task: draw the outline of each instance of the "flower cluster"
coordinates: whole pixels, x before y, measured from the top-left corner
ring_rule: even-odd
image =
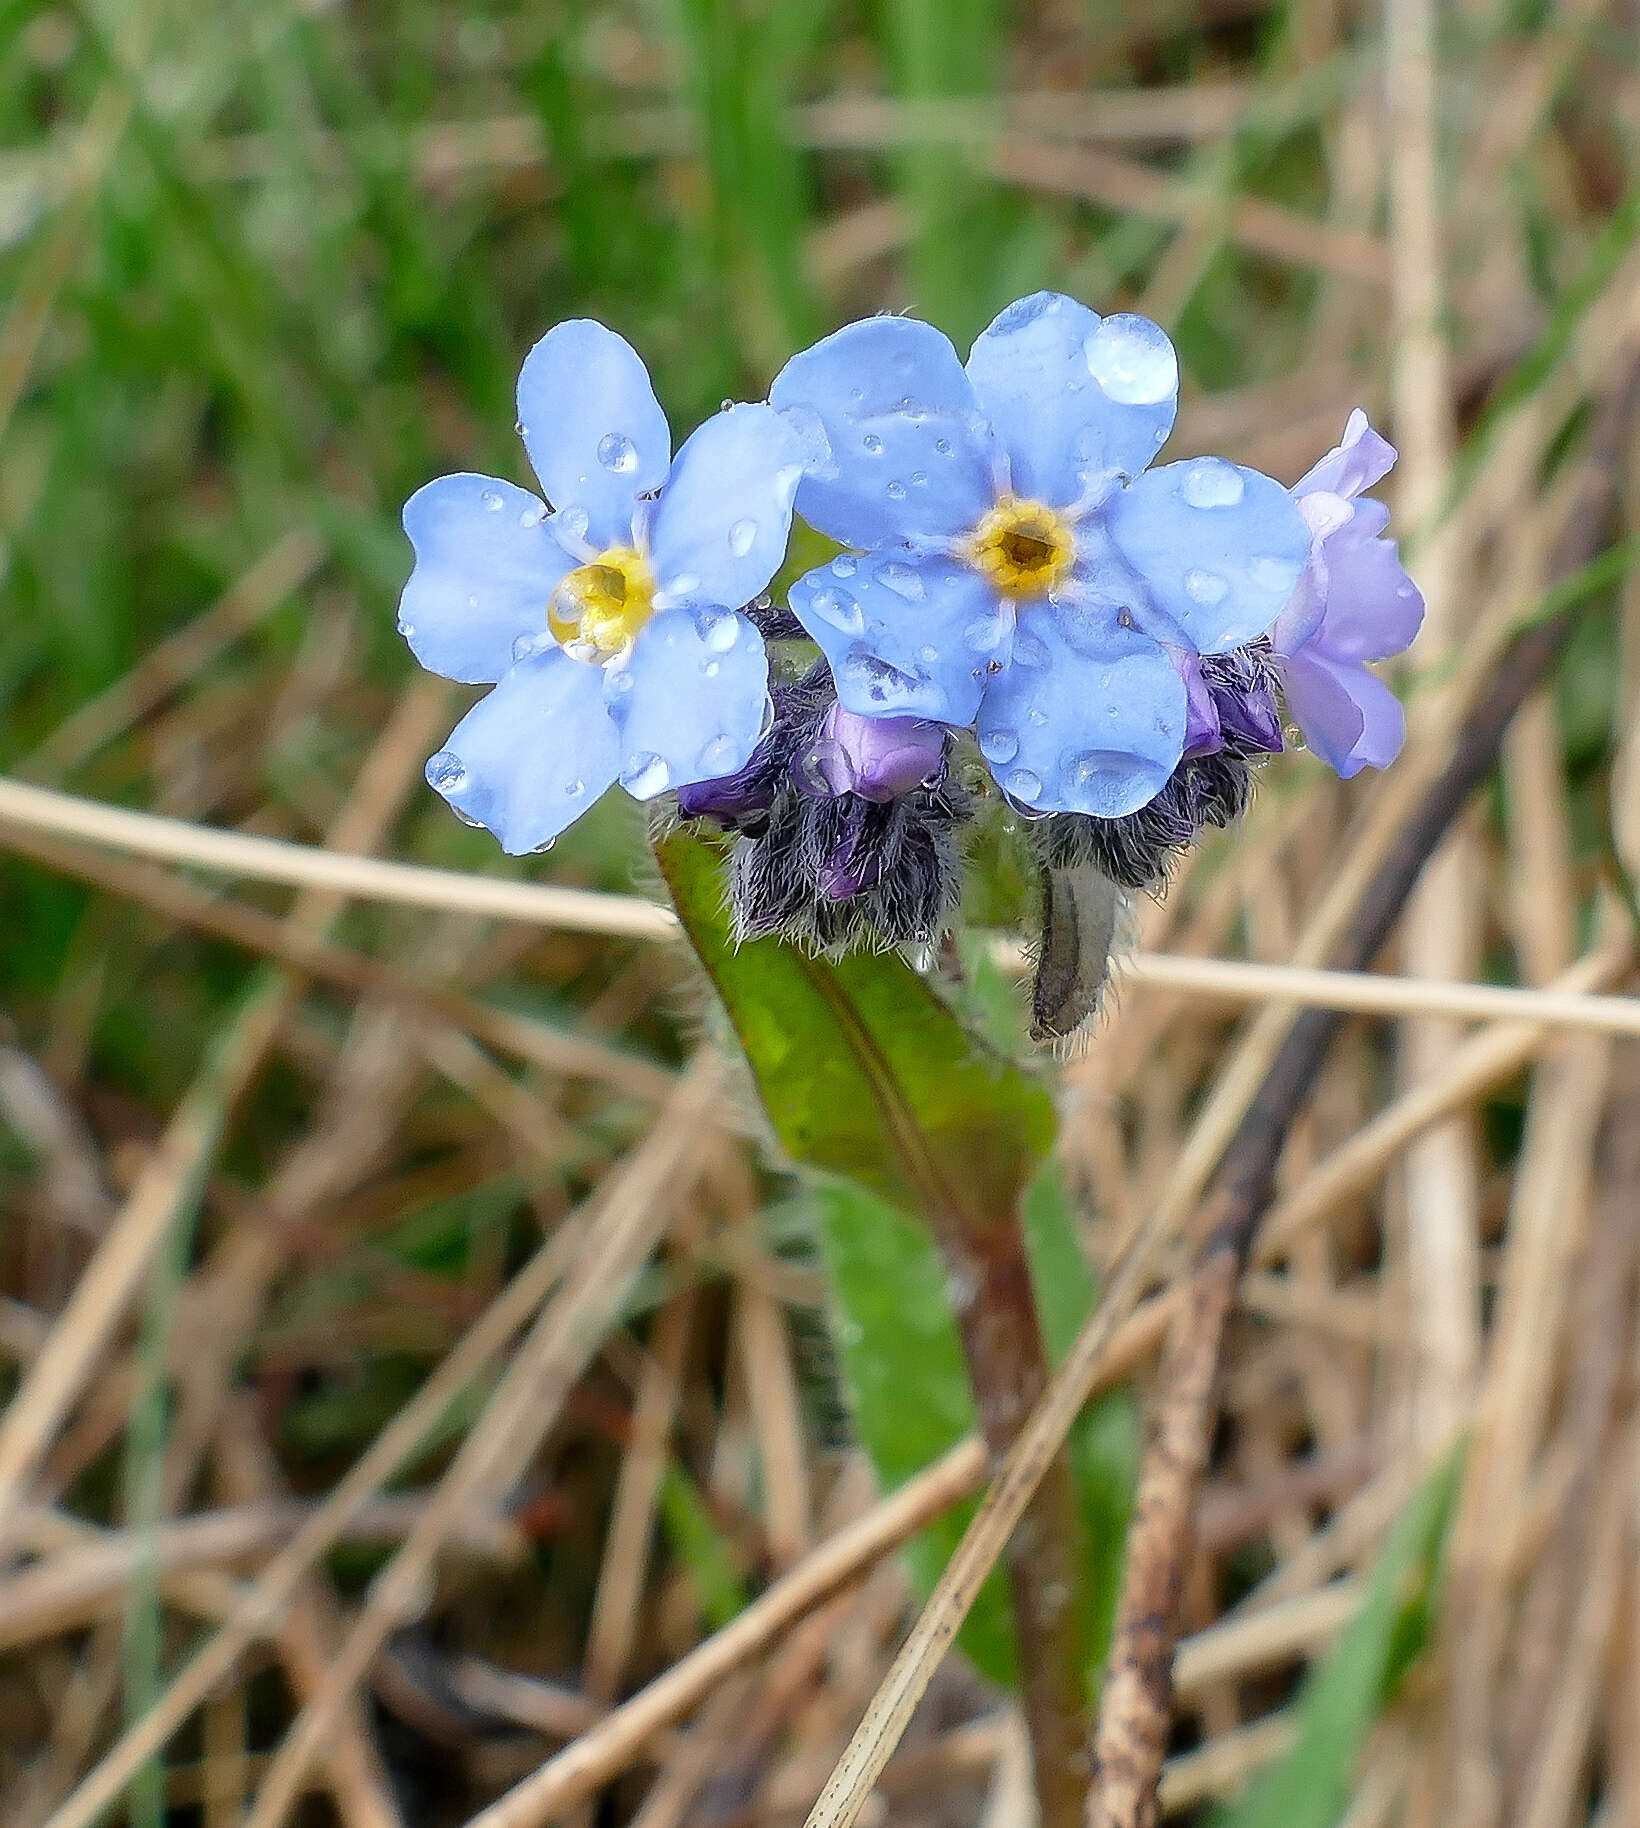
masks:
[[[545,847],[616,779],[640,801],[675,791],[677,811],[734,834],[731,887],[742,933],[781,932],[822,947],[926,942],[947,918],[957,891],[957,832],[972,802],[952,766],[970,736],[1002,797],[1034,825],[1044,867],[1086,861],[1123,886],[1154,887],[1181,846],[1242,810],[1254,760],[1283,748],[1280,700],[1311,747],[1343,776],[1393,760],[1405,733],[1398,701],[1365,664],[1404,651],[1418,629],[1423,604],[1385,533],[1387,509],[1361,493],[1385,475],[1395,454],[1356,411],[1342,441],[1294,487],[1215,456],[1157,464],[1177,413],[1178,359],[1164,331],[1141,316],[1100,316],[1068,297],[1042,292],[1010,305],[975,342],[966,363],[931,325],[888,315],[849,325],[791,360],[761,403],[726,406],[672,454],[669,428],[636,352],[589,320],[559,324],[528,355],[518,385],[520,431],[547,501],[488,476],[451,475],[422,488],[404,509],[417,563],[403,596],[399,626],[422,664],[455,680],[492,685],[427,766],[430,784],[515,854]],[[794,510],[840,548],[774,606],[765,594],[785,558]],[[770,679],[769,646],[802,640],[820,651],[804,675]]]

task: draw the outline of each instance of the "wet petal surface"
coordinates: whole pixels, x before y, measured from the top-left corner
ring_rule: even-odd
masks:
[[[494,683],[512,666],[515,643],[546,633],[546,607],[555,587],[574,562],[554,540],[540,499],[498,478],[457,473],[424,485],[405,504],[402,522],[415,550],[415,567],[401,597],[398,627],[419,662],[431,671],[465,683]]]

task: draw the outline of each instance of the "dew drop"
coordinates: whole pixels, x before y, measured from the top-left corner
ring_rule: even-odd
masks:
[[[737,744],[726,734],[718,734],[710,739],[702,748],[697,759],[697,765],[703,772],[703,778],[714,779],[733,770],[738,760]]]
[[[907,492],[905,484],[897,480],[891,480],[886,486],[885,492],[889,499],[897,501],[905,500]]]
[[[976,653],[988,654],[1000,643],[1006,628],[1005,618],[994,614],[976,618],[965,627],[963,637],[965,644]]]
[[[524,529],[528,529],[540,526],[546,517],[546,509],[541,504],[532,504],[521,511],[519,518],[519,526]]]
[[[697,573],[683,572],[677,574],[670,579],[666,587],[671,594],[677,597],[686,597],[699,588],[702,581]]]
[[[470,594],[466,601],[468,610],[477,611],[479,607],[479,597],[475,594]]]
[[[707,678],[715,678],[721,673],[721,661],[714,659],[702,661],[699,666],[700,674]]]
[[[406,641],[411,641],[415,640],[416,630],[415,625],[410,621],[402,617],[397,622],[397,630]]]
[[[941,438],[935,441],[935,450],[941,457],[949,457],[953,455],[953,446],[950,440],[945,438]]]
[[[525,633],[516,637],[512,645],[511,656],[514,663],[520,663],[539,651],[544,644],[543,636],[538,633]]]
[[[621,784],[637,799],[648,799],[664,790],[670,782],[670,771],[664,758],[651,752],[637,752],[627,760],[620,773]]]
[[[846,633],[857,634],[863,631],[865,624],[864,613],[858,601],[849,594],[829,588],[824,588],[814,592],[809,600],[809,609],[822,620]]]
[[[1203,605],[1213,605],[1222,600],[1227,593],[1228,583],[1224,578],[1212,572],[1193,566],[1185,572],[1184,586],[1187,593],[1194,601]]]
[[[1249,567],[1249,576],[1256,587],[1274,594],[1288,594],[1296,583],[1300,567],[1289,561],[1265,555],[1254,558]]]
[[[897,561],[892,561],[879,567],[876,574],[879,581],[902,598],[914,602],[923,600],[925,595],[924,581],[917,568]]]
[[[714,653],[726,653],[733,649],[739,641],[741,629],[741,617],[734,610],[707,610],[699,613],[696,618],[697,631],[706,647]]]
[[[633,689],[633,677],[627,666],[612,664],[606,668],[606,690],[616,697],[623,697]]]
[[[843,662],[843,677],[845,682],[876,704],[883,705],[901,702],[914,687],[916,683],[890,664],[862,649],[854,649]]]
[[[880,436],[874,433],[865,433],[861,440],[862,449],[869,455],[880,455],[883,449],[883,442]]]
[[[1048,721],[1047,714],[1038,707],[1032,706],[1027,713],[1027,721],[1034,727],[1041,727],[1046,725]]]
[[[854,554],[844,552],[834,558],[831,564],[832,574],[840,579],[851,579],[858,571],[858,560]]]
[[[629,474],[637,469],[638,457],[633,441],[622,433],[612,432],[602,437],[596,448],[597,461],[606,469],[618,474]]]
[[[569,780],[565,785],[564,793],[566,798],[573,801],[582,797],[586,791],[585,781],[577,777]]]
[[[1016,635],[1013,650],[1013,658],[1016,663],[1028,667],[1043,667],[1049,665],[1050,657],[1047,648],[1036,636],[1022,632]]]
[[[728,542],[731,553],[736,557],[744,557],[750,552],[758,530],[756,521],[746,517],[733,523],[728,532]]]
[[[1187,467],[1182,484],[1182,493],[1185,501],[1191,506],[1204,509],[1233,506],[1240,501],[1244,492],[1243,478],[1235,465],[1217,457],[1203,457]]]
[[[1083,345],[1088,368],[1106,396],[1120,405],[1154,405],[1171,398],[1177,389],[1179,376],[1176,354],[1164,331],[1148,319],[1130,314],[1117,314],[1104,319]]]
[[[589,529],[589,516],[587,510],[579,506],[569,506],[558,511],[553,517],[554,530],[560,532],[571,540],[580,541],[585,539]]]
[[[995,727],[983,731],[979,738],[979,748],[988,761],[998,766],[1011,762],[1018,754],[1020,745],[1017,733],[1013,730],[1003,727]]]
[[[1029,805],[1042,793],[1042,780],[1029,768],[1018,768],[1011,772],[1003,784],[1008,792],[1015,798]]]
[[[918,650],[918,660],[923,666],[928,667],[937,664],[940,658],[939,649],[931,644],[924,644]]]
[[[914,471],[910,479],[912,487],[926,487],[928,482],[927,474],[922,471]]]
[[[442,794],[459,789],[466,779],[466,768],[459,756],[448,750],[436,752],[428,761],[425,768],[425,777],[431,787]]]
[[[486,509],[492,512],[499,512],[504,505],[503,497],[495,490],[487,489],[482,492],[481,498]]]

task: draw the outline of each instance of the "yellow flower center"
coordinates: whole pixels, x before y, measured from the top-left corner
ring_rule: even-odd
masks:
[[[1074,561],[1074,544],[1069,524],[1055,509],[1034,500],[1006,497],[978,523],[968,542],[965,557],[1001,594],[1014,599],[1037,598],[1052,590],[1064,577]]]
[[[547,620],[552,634],[572,657],[600,664],[629,646],[654,611],[655,581],[646,558],[633,548],[615,547],[604,551],[597,559],[566,574],[549,599]]]

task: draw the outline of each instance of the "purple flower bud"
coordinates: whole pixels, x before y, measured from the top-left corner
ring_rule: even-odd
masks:
[[[1213,694],[1204,676],[1200,658],[1195,652],[1170,647],[1167,651],[1186,688],[1186,728],[1183,754],[1187,757],[1216,753],[1223,748],[1220,714]]]
[[[1288,707],[1310,745],[1345,779],[1367,766],[1385,767],[1398,753],[1405,735],[1404,713],[1396,697],[1365,663],[1399,654],[1411,644],[1423,619],[1423,598],[1400,564],[1395,542],[1381,537],[1389,519],[1384,504],[1359,495],[1383,477],[1396,460],[1396,450],[1373,430],[1359,408],[1351,414],[1340,445],[1321,459],[1292,491],[1312,536],[1311,559],[1289,606],[1272,630],[1271,640]]]
[[[865,718],[833,702],[821,723],[815,744],[800,764],[799,781],[811,793],[835,796],[850,794],[881,804],[911,792],[942,774],[947,739],[943,725],[915,718]]]

